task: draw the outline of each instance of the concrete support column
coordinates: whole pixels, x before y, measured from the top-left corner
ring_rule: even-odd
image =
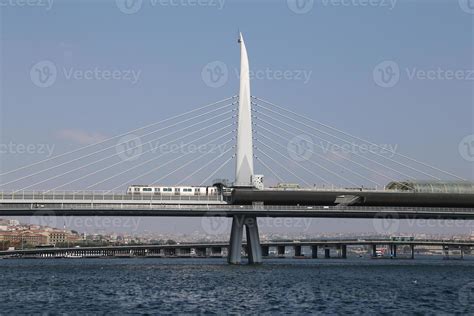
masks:
[[[278,256],[284,256],[285,254],[285,246],[277,246],[277,250]]]
[[[196,248],[196,256],[201,257],[205,257],[206,255],[206,248]]]
[[[184,256],[190,256],[191,252],[191,248],[183,248],[180,250],[180,254]]]
[[[242,237],[243,239],[243,227],[245,216],[234,216],[233,218],[231,232],[229,248],[228,255],[228,263],[233,264],[241,264]]]
[[[344,259],[348,258],[347,257],[347,245],[342,245],[341,248],[341,257]]]
[[[330,248],[326,248],[324,249],[325,251],[325,258],[328,259],[330,258]]]
[[[269,248],[271,247],[267,246],[262,246],[262,256],[264,257],[268,257],[269,255]]]
[[[375,257],[373,258],[377,257],[377,245],[375,244],[373,245],[372,246],[372,257]]]
[[[415,257],[415,246],[413,245],[410,246],[411,254],[411,259],[414,259]]]
[[[222,256],[222,248],[220,247],[211,247],[211,256]]]
[[[301,257],[302,255],[301,247],[300,245],[296,245],[295,247],[294,245],[294,253],[295,257]]]
[[[318,257],[318,247],[317,245],[313,245],[312,247],[311,245],[311,249],[312,257],[313,259],[317,259]]]
[[[397,256],[397,245],[394,244],[393,247],[393,257],[396,258]]]
[[[246,231],[248,250],[248,259],[250,264],[258,264],[262,263],[262,251],[260,243],[258,227],[257,221],[256,217],[246,217],[245,221]]]

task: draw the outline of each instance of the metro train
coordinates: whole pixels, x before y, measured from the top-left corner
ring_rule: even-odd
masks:
[[[163,186],[141,185],[130,185],[127,190],[127,194],[140,195],[166,195],[189,196],[209,196],[218,194],[218,188],[214,186]]]

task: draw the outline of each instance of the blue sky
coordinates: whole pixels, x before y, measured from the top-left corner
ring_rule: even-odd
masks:
[[[474,181],[473,163],[460,152],[460,140],[473,134],[473,14],[466,0],[371,1],[357,0],[345,1],[329,0],[299,1],[299,7],[291,0],[271,1],[203,0],[196,6],[197,0],[163,1],[143,0],[140,7],[134,7],[138,2],[129,1],[129,14],[124,13],[124,1],[45,1],[23,6],[21,0],[0,0],[1,24],[1,54],[0,143],[32,145],[32,152],[2,151],[0,165],[2,173],[49,157],[47,150],[40,151],[40,145],[49,145],[56,155],[192,109],[236,94],[238,90],[239,49],[236,41],[238,29],[244,33],[253,71],[262,72],[287,71],[291,79],[280,79],[268,74],[252,81],[252,94],[376,143],[397,145],[397,151]],[[57,69],[57,78],[51,86],[40,88],[30,74],[37,63],[51,61]],[[216,61],[224,63],[228,69],[228,80],[218,88],[209,86],[202,74],[208,64]],[[106,71],[120,70],[123,80],[88,80],[66,77],[69,70],[87,71],[91,69]],[[399,69],[399,80],[388,87],[381,87],[374,72],[383,61],[395,63]],[[458,79],[446,79],[446,72],[458,72]],[[424,72],[437,71],[434,79],[425,79]],[[232,165],[222,175],[232,178]],[[123,72],[134,73],[136,81],[125,76]],[[107,189],[121,182],[108,183]],[[89,183],[79,182],[74,189]],[[297,74],[307,75],[302,80]]]

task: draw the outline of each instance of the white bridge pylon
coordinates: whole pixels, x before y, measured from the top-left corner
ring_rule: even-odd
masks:
[[[239,99],[238,120],[237,141],[236,164],[234,187],[253,187],[252,180],[254,175],[253,152],[253,142],[251,104],[249,67],[248,56],[244,40],[240,32],[238,41],[240,44],[241,58]],[[249,264],[258,264],[262,263],[262,255],[257,222],[255,216],[244,216],[234,216],[232,225],[228,258],[229,264],[241,264],[241,256],[243,232],[244,225],[246,229],[247,246]]]
[[[254,174],[253,153],[252,126],[251,101],[248,55],[242,34],[240,32],[239,39],[241,54],[240,83],[239,99],[238,118],[237,145],[235,179],[234,186],[252,187],[252,178]]]

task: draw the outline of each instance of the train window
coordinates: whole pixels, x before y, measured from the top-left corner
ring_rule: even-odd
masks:
[[[160,188],[155,188],[155,192],[160,192]]]
[[[139,192],[140,190],[140,188],[134,188],[135,193],[136,192]]]
[[[151,192],[152,190],[152,188],[143,188],[143,191],[146,192]]]
[[[179,188],[175,188],[175,192],[180,192],[180,189]]]

